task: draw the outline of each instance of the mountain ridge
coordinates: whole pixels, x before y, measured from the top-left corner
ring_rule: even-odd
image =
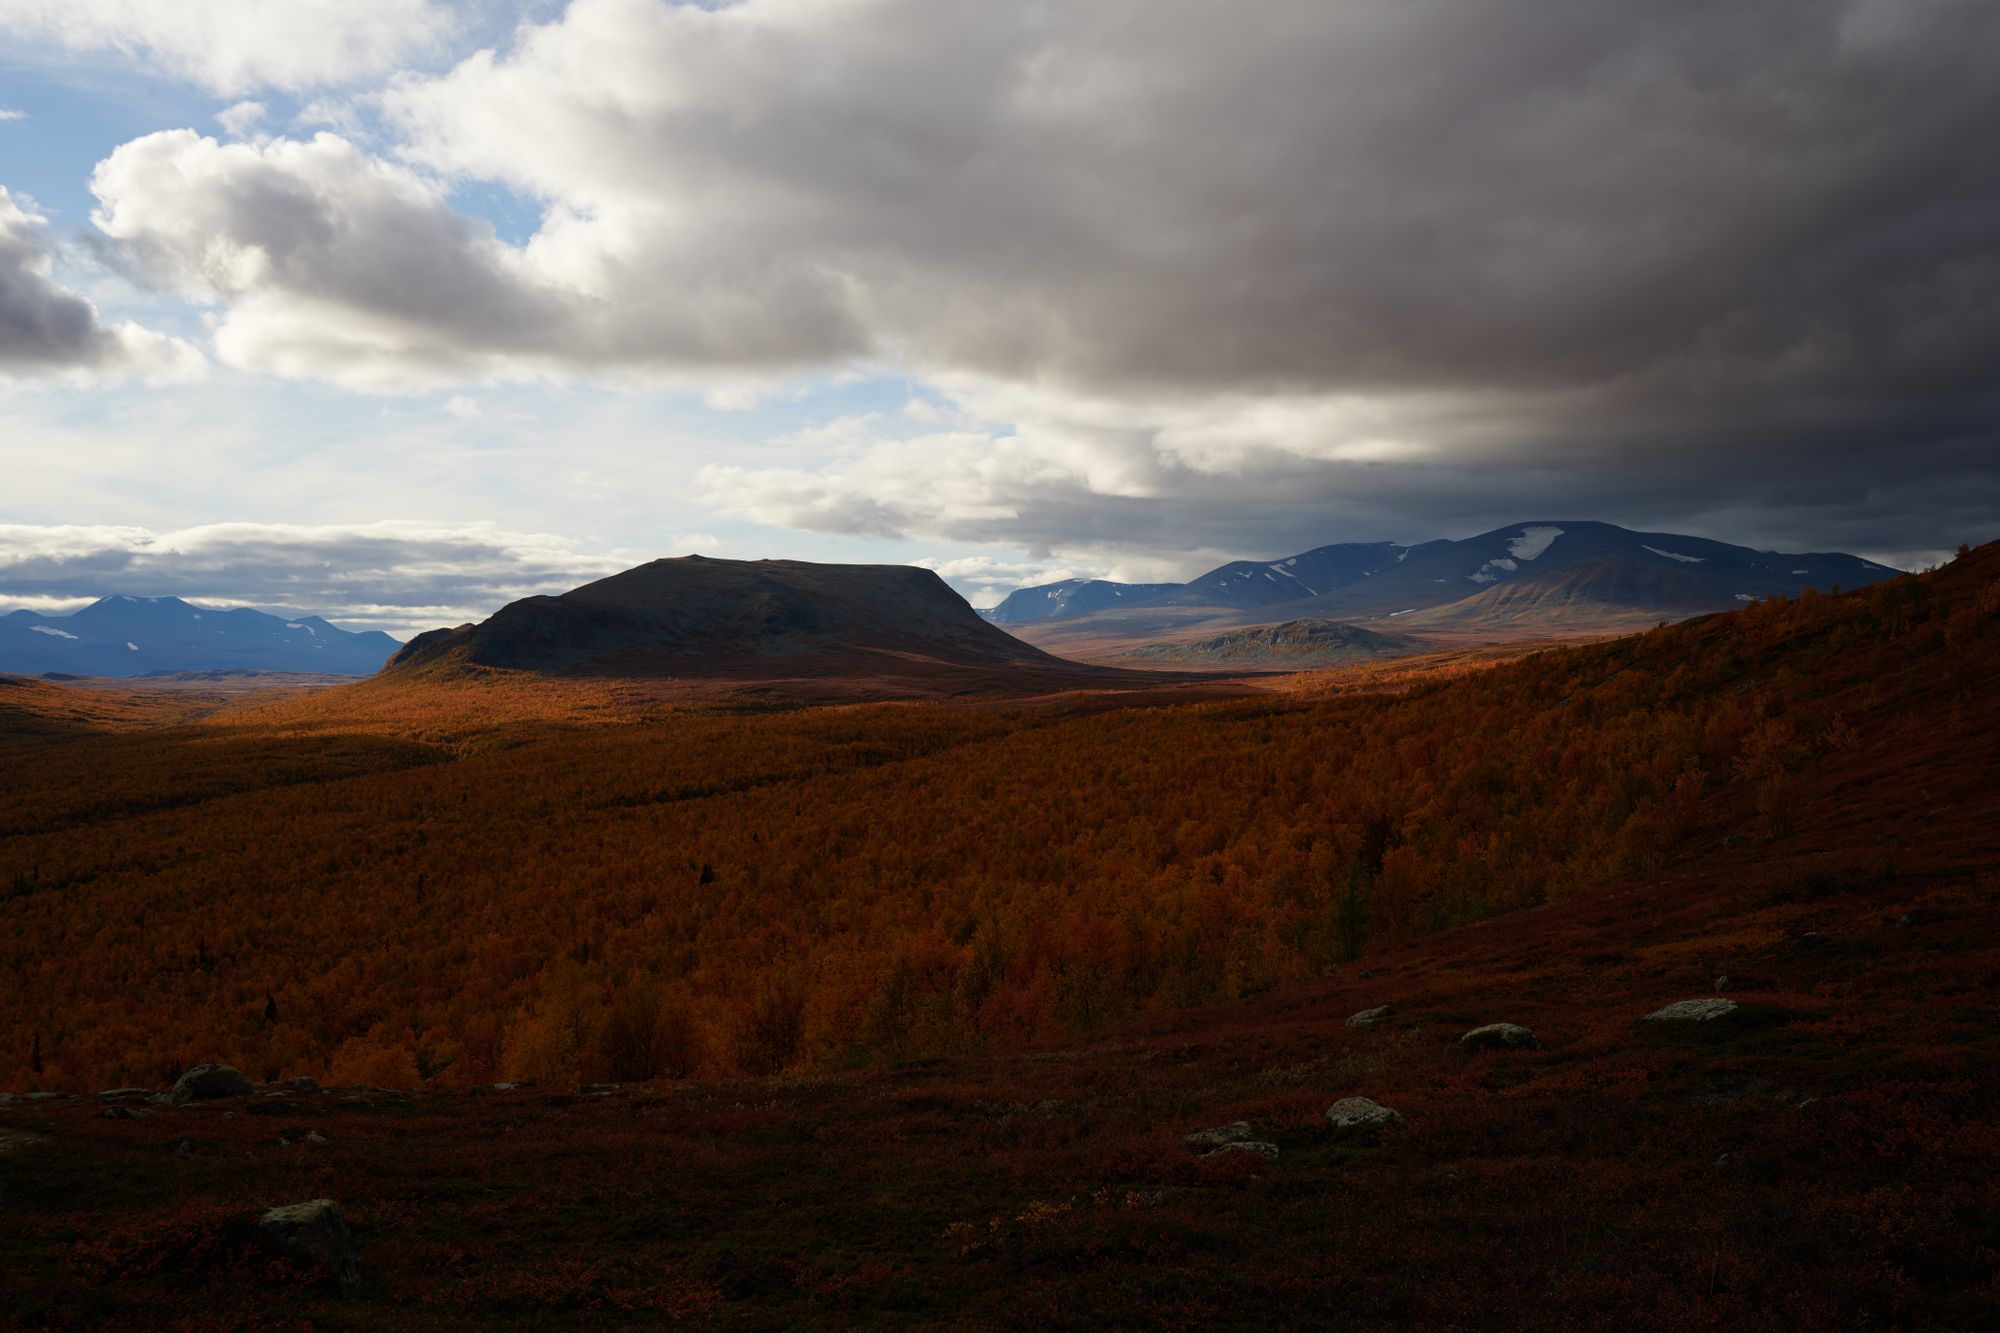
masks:
[[[129,678],[194,671],[237,670],[356,676],[373,675],[402,645],[382,631],[346,631],[317,615],[282,616],[249,608],[213,608],[170,597],[139,597],[115,593],[67,615],[20,610],[0,616],[0,672]]]

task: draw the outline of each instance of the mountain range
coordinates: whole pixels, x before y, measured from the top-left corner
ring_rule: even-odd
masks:
[[[220,609],[197,606],[175,597],[108,596],[71,614],[57,615],[20,610],[0,617],[0,673],[23,675],[52,674],[103,677],[131,677],[229,669],[359,676],[373,675],[401,645],[381,631],[349,632],[317,616],[284,617],[246,608]]]
[[[1397,628],[1520,630],[1614,627],[1639,619],[1676,619],[1813,588],[1856,587],[1894,576],[1901,571],[1851,555],[1837,553],[1777,554],[1681,534],[1639,532],[1596,521],[1550,520],[1514,524],[1461,540],[1434,540],[1411,546],[1388,542],[1335,544],[1268,561],[1236,561],[1175,587],[1089,583],[1089,597],[1071,596],[1076,580],[1016,591],[987,615],[999,622],[1036,630],[1062,620],[1066,639],[1098,629],[1142,640],[1200,625],[1253,625],[1295,620],[1395,621]]]

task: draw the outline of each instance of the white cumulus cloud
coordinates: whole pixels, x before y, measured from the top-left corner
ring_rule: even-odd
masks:
[[[19,44],[39,44],[67,52],[120,55],[226,95],[267,87],[297,90],[385,74],[437,46],[455,25],[448,8],[431,0],[0,0],[0,32]]]

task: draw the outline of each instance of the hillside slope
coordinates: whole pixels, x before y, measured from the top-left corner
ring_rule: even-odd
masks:
[[[82,1095],[0,1103],[8,1225],[0,1236],[0,1320],[29,1327],[535,1326],[695,1321],[726,1326],[1570,1328],[1980,1328],[2000,1315],[2000,1028],[1992,1020],[2000,914],[2000,547],[1859,594],[1775,604],[1528,661],[1399,699],[1066,713],[896,707],[750,720],[772,745],[738,752],[702,725],[571,736],[379,776],[110,811],[89,782],[111,752],[92,742],[54,747],[39,814],[8,792],[0,946],[38,957],[115,884],[183,904],[199,882],[221,897],[198,949],[165,930],[95,933],[92,948],[40,966],[1,955],[4,1085],[44,1082]],[[362,1282],[346,1295],[315,1265],[273,1256],[255,1230],[264,1208],[334,1196],[352,1223]],[[180,1107],[92,1099],[112,1082],[162,1086],[187,1062],[216,1055],[267,1081],[254,1096]],[[868,894],[818,891],[844,864],[912,914],[907,935],[868,966],[887,922]],[[731,907],[752,917],[735,985],[702,970]],[[1376,1138],[1341,1135],[1325,1112],[1358,1095],[1398,1113]],[[1184,1136],[1235,1123],[1270,1150],[1203,1156]],[[1737,1006],[1713,1023],[1647,1022],[1664,1005],[1706,997]],[[295,872],[273,924],[311,915],[314,939],[260,924],[277,868]],[[1531,1046],[1472,1050],[1463,1036],[1500,1021],[1530,1029]],[[1451,918],[1511,874],[1519,911]],[[795,1057],[747,1078],[735,1054],[790,1039]],[[761,973],[756,965],[816,930],[835,946]],[[1004,890],[1042,877],[1056,892],[1010,919]],[[877,829],[897,803],[937,802],[935,823]],[[690,1009],[687,982],[726,987],[713,1015]],[[1018,1033],[1044,1002],[1075,1023]],[[124,1003],[120,977],[167,998],[151,1008]],[[20,1054],[34,1031],[50,1069],[37,1079]],[[295,1072],[342,1084],[324,1091],[272,1085]],[[126,1042],[132,1064],[101,1064],[106,1037]],[[354,1035],[339,1049],[311,1046],[325,1024]],[[516,1011],[521,971],[550,966]],[[394,889],[364,911],[376,865]],[[1273,969],[1284,947],[1313,964]]]

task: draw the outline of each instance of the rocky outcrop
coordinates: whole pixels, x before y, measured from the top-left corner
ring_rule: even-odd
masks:
[[[1393,1009],[1388,1004],[1356,1012],[1346,1019],[1346,1025],[1353,1027],[1371,1027],[1386,1022],[1393,1014]]]
[[[1246,1139],[1228,1143],[1202,1154],[1203,1159],[1220,1157],[1226,1155],[1245,1154],[1254,1155],[1272,1161],[1276,1161],[1280,1154],[1278,1146],[1270,1142]]]
[[[1185,1135],[1184,1141],[1189,1147],[1198,1149],[1211,1148],[1249,1139],[1252,1133],[1251,1125],[1246,1121],[1238,1121]]]
[[[1460,1039],[1460,1045],[1469,1051],[1500,1049],[1535,1049],[1539,1044],[1532,1030],[1513,1023],[1495,1023],[1476,1028],[1464,1034]]]
[[[1336,1101],[1324,1114],[1336,1137],[1344,1141],[1360,1143],[1373,1142],[1383,1130],[1400,1123],[1402,1118],[1397,1112],[1366,1097],[1352,1096]]]
[[[176,1081],[169,1096],[175,1102],[185,1102],[249,1096],[254,1090],[251,1080],[234,1067],[218,1064],[202,1064],[189,1069]]]
[[[1665,1006],[1645,1016],[1645,1022],[1709,1022],[1729,1016],[1740,1008],[1736,1001],[1720,998],[1703,998],[1680,1001]]]
[[[358,1286],[362,1277],[352,1237],[338,1204],[329,1199],[319,1199],[268,1210],[259,1221],[259,1233],[275,1248],[292,1258],[321,1266],[345,1288]]]

